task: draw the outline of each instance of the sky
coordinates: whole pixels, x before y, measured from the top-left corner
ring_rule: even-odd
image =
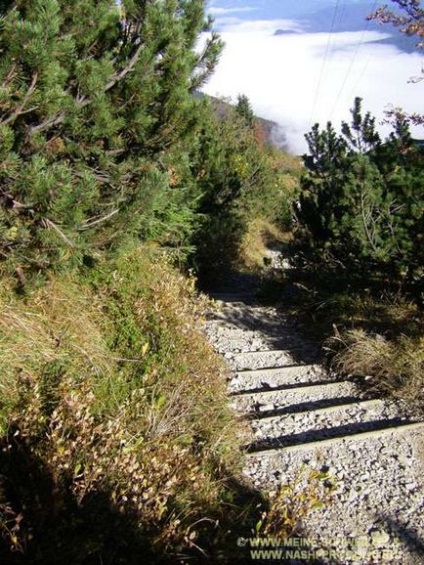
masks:
[[[210,0],[208,10],[215,18],[214,29],[218,31],[225,43],[225,48],[214,74],[203,89],[209,95],[230,98],[234,103],[239,94],[247,94],[256,114],[279,123],[279,140],[285,141],[290,153],[301,154],[308,149],[303,135],[318,121],[323,127],[329,119],[338,129],[342,120],[348,120],[355,95],[363,98],[363,109],[371,111],[380,123],[384,118],[384,110],[391,106],[400,107],[409,112],[424,112],[424,81],[413,84],[409,79],[419,76],[424,63],[424,53],[414,50],[413,44],[393,28],[366,21],[366,16],[377,7],[386,3],[378,0],[256,0]],[[423,128],[413,128],[415,137],[424,138]],[[383,135],[391,131],[385,126],[380,126]]]

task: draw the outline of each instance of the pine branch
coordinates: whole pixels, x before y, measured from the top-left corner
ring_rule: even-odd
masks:
[[[139,45],[126,66],[120,71],[112,74],[108,82],[103,89],[103,92],[107,92],[113,88],[118,83],[124,79],[134,68],[139,58],[143,48],[143,45]],[[31,134],[44,131],[64,122],[66,115],[65,111],[44,121],[36,126],[29,127],[29,133]],[[81,98],[79,95],[75,101],[78,109],[84,108],[92,103],[92,99],[87,97],[82,96]]]

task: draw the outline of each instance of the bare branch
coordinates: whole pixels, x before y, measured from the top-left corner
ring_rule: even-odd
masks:
[[[47,228],[52,228],[61,238],[69,247],[75,248],[76,246],[72,241],[68,239],[68,238],[60,229],[57,225],[50,220],[48,219],[43,219],[42,222]]]
[[[365,194],[361,192],[361,211],[362,221],[366,237],[373,251],[376,252],[378,251],[374,238],[374,234],[370,230],[369,225],[373,226],[373,207],[367,212],[365,204]]]
[[[40,132],[55,126],[63,122],[65,118],[65,114],[64,113],[60,113],[60,114],[48,119],[41,123],[36,126],[33,126],[29,128],[29,132],[30,134]]]
[[[0,121],[0,125],[6,125],[12,122],[20,116],[20,115],[25,114],[33,110],[34,108],[29,109],[25,110],[26,105],[31,98],[35,91],[38,79],[38,74],[39,73],[35,72],[32,79],[31,83],[22,101],[12,113],[9,117],[4,120]]]
[[[1,85],[2,88],[6,88],[13,80],[17,75],[16,70],[16,63],[13,63],[8,73],[2,82]]]
[[[143,45],[140,44],[131,58],[127,66],[119,72],[112,75],[110,80],[107,84],[105,88],[105,92],[109,91],[116,84],[125,78],[128,73],[132,71],[136,64],[138,60],[143,49]]]
[[[95,220],[87,221],[84,225],[79,228],[78,227],[78,231],[84,231],[93,227],[105,221],[106,221],[118,213],[119,212],[118,208],[107,215]]]

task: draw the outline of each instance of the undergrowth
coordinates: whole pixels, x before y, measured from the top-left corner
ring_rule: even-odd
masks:
[[[420,411],[424,411],[424,323],[420,307],[401,293],[389,288],[385,290],[370,287],[364,288],[359,281],[331,280],[318,277],[313,279],[295,273],[290,279],[285,279],[286,288],[290,290],[285,297],[304,332],[314,339],[322,343],[330,367],[342,374],[357,377],[366,390],[403,400]]]
[[[123,253],[113,261],[102,260],[81,276],[51,277],[47,285],[19,298],[5,284],[1,292],[0,343],[1,383],[1,441],[0,524],[3,540],[0,552],[0,562],[85,563],[139,563],[141,558],[181,560],[183,556],[201,556],[203,549],[224,538],[229,523],[237,523],[238,517],[248,506],[248,498],[258,501],[237,478],[244,430],[228,409],[225,391],[224,368],[196,327],[202,309],[194,299],[193,282],[176,273],[156,252],[145,247]]]

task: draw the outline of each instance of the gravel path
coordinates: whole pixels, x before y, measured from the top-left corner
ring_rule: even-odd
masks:
[[[251,293],[216,295],[216,308],[212,309],[204,328],[211,343],[227,360],[231,373],[228,389],[232,408],[245,414],[251,423],[251,442],[246,448],[244,473],[256,487],[269,492],[302,476],[303,469],[327,471],[336,487],[330,503],[310,512],[302,524],[305,534],[315,550],[327,551],[316,563],[352,564],[367,565],[371,563],[424,564],[424,424],[415,420],[401,404],[379,399],[365,399],[355,383],[327,373],[322,365],[318,348],[299,334],[283,312],[256,304]],[[284,553],[278,562],[311,563],[311,557],[297,559]]]

